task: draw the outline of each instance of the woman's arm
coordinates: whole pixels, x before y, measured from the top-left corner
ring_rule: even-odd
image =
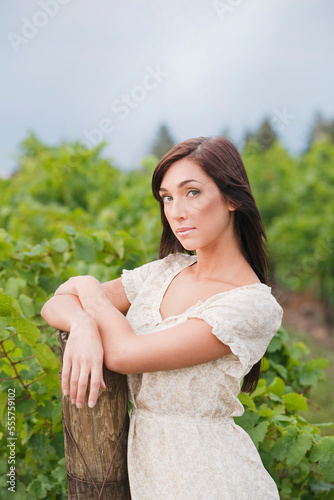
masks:
[[[49,325],[56,329],[69,332],[72,324],[77,323],[79,319],[81,319],[85,310],[77,295],[69,294],[62,295],[55,295],[48,300],[44,305],[41,311],[41,315]],[[127,298],[122,283],[122,279],[120,278],[101,284],[101,286],[110,302],[123,314],[125,315],[130,307],[130,303]]]
[[[104,309],[99,311],[95,317],[101,336],[104,348],[104,358],[106,366],[111,370],[124,374],[171,370],[193,366],[211,361],[231,353],[230,348],[222,343],[212,332],[212,327],[203,320],[196,318],[187,319],[181,324],[151,334],[141,335],[136,335],[127,319],[111,304],[106,303]]]
[[[193,366],[214,360],[231,353],[230,348],[222,343],[212,332],[212,327],[203,320],[195,318],[189,319],[178,325],[153,334],[141,335],[136,335],[129,322],[120,311],[115,308],[108,299],[100,283],[90,277],[81,277],[69,281],[60,286],[56,292],[56,296],[66,293],[78,294],[81,303],[86,304],[90,312],[90,317],[96,321],[102,340],[104,353],[104,363],[109,369],[122,374],[138,373],[169,370]],[[68,349],[69,359],[64,361],[65,375],[62,380],[63,389],[67,387],[71,360],[76,351]],[[82,403],[86,388],[76,395],[76,400]],[[80,371],[80,360],[76,362],[76,371]]]
[[[76,403],[78,407],[82,406],[87,388],[89,374],[90,380],[89,407],[95,406],[99,391],[99,387],[105,388],[102,372],[102,368],[104,360],[104,351],[102,341],[96,321],[85,311],[77,295],[69,294],[55,295],[45,303],[41,311],[42,316],[50,326],[70,333],[66,346],[63,359],[62,378],[62,388],[64,395],[70,394],[72,403]],[[109,303],[113,303],[120,313],[126,314],[130,304],[125,293],[121,278],[101,284],[101,287]],[[71,381],[70,389],[68,381],[70,375]]]
[[[212,327],[202,319],[195,318],[189,319],[179,325],[147,335],[136,335],[130,323],[118,309],[109,301],[103,288],[97,280],[90,276],[72,278],[60,286],[55,293],[56,297],[70,293],[77,295],[85,310],[89,311],[89,316],[95,320],[100,333],[104,349],[104,360],[107,367],[111,370],[124,374],[139,373],[162,370],[170,370],[204,363],[230,353],[230,348],[222,343],[212,332]]]
[[[40,313],[47,323],[54,328],[67,332],[70,332],[71,326],[78,323],[81,318],[86,314],[82,307],[79,299],[77,296],[70,294],[60,295],[51,297],[43,306]]]

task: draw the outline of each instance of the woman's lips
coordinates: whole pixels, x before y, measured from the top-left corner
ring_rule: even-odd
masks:
[[[193,231],[195,230],[195,228],[187,227],[183,227],[176,230],[177,235],[181,237],[184,237],[188,235]]]

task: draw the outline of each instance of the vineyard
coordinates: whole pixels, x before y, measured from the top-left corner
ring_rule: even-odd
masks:
[[[132,269],[157,258],[161,228],[158,204],[152,195],[150,182],[157,158],[151,155],[143,161],[141,169],[123,173],[100,155],[104,144],[90,150],[78,143],[65,143],[52,148],[43,144],[32,134],[21,145],[18,169],[11,179],[0,179],[0,368],[1,390],[0,410],[1,420],[0,434],[2,453],[0,461],[2,499],[10,498],[10,452],[8,435],[15,437],[15,464],[16,492],[20,500],[46,499],[51,500],[67,498],[60,383],[60,353],[55,331],[40,317],[40,310],[59,285],[72,276],[90,274],[103,282],[119,277],[123,268]],[[291,291],[311,289],[323,304],[328,324],[334,323],[334,170],[334,145],[328,140],[314,143],[309,152],[294,159],[276,140],[267,151],[261,151],[256,141],[248,141],[242,153],[253,191],[263,218],[269,242],[272,281]],[[321,358],[306,359],[307,347],[302,341],[289,345],[289,333],[282,327],[272,341],[262,364],[262,374],[257,389],[251,396],[241,393],[240,398],[246,410],[243,416],[235,419],[249,434],[259,451],[264,464],[276,482],[282,499],[334,499],[334,423],[321,421],[310,423],[303,415],[310,403],[310,390],[324,382],[328,360]],[[16,420],[14,429],[8,416],[13,393],[15,397]]]

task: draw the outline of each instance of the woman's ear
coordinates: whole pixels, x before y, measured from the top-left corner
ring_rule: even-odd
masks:
[[[242,204],[242,202],[240,201],[235,200],[231,200],[223,193],[221,193],[222,198],[226,205],[228,210],[232,212],[237,210]]]
[[[228,210],[232,212],[237,210],[242,204],[242,202],[233,201],[233,202],[228,201]]]

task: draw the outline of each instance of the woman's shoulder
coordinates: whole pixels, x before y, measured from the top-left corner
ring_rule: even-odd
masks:
[[[172,253],[162,258],[153,260],[135,268],[131,271],[123,268],[123,275],[130,273],[138,275],[143,277],[144,279],[153,273],[160,273],[166,270],[170,270],[181,267],[185,267],[196,261],[197,257],[193,255],[189,255],[176,252],[177,253]]]
[[[234,288],[225,292],[215,294],[202,304],[202,308],[213,308],[219,314],[221,308],[230,315],[240,318],[250,318],[250,317],[266,319],[270,321],[270,318],[276,318],[281,320],[283,316],[283,309],[273,294],[271,287],[261,282],[255,283]]]
[[[182,265],[183,264],[187,265],[192,263],[196,261],[197,260],[197,256],[196,255],[192,255],[179,252],[174,252],[176,253],[171,253],[166,256],[160,260],[167,264],[170,264],[175,262]]]
[[[191,255],[178,252],[174,252],[176,253],[171,253],[166,256],[159,259],[154,260],[140,267],[143,269],[152,270],[156,270],[160,272],[164,269],[165,270],[170,270],[174,268],[185,267],[193,263],[197,260],[197,255]]]
[[[123,285],[131,304],[144,285],[146,290],[150,288],[151,292],[162,285],[163,283],[180,270],[195,262],[197,256],[188,255],[180,253],[172,253],[162,258],[151,261],[135,268],[131,270],[123,269],[121,276]]]

